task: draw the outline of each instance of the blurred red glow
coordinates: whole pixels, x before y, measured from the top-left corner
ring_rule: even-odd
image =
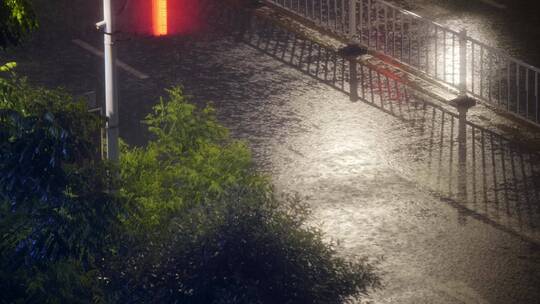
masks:
[[[152,0],[153,3],[152,8],[153,13],[152,16],[153,32],[154,36],[158,36],[167,35],[168,31],[168,11],[167,0]]]
[[[117,8],[117,27],[119,31],[128,33],[157,36],[190,34],[201,30],[204,26],[204,20],[196,13],[201,10],[199,9],[200,1],[196,0],[126,0],[125,4],[121,7]]]

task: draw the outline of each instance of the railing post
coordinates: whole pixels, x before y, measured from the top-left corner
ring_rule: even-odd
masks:
[[[458,119],[458,167],[458,199],[462,202],[467,199],[467,127],[466,120],[467,122],[467,113],[470,108],[476,105],[476,100],[466,95],[463,95],[451,101],[451,103],[457,110],[459,114]]]
[[[356,44],[350,44],[345,47],[341,48],[338,52],[338,54],[347,60],[349,64],[349,71],[350,99],[353,103],[359,99],[358,94],[358,89],[359,85],[363,85],[358,82],[357,68],[358,66],[358,59],[363,55],[367,54],[367,50],[363,48]]]
[[[262,5],[258,0],[242,0],[237,2],[235,7],[236,11],[237,25],[237,29],[238,31],[235,37],[235,42],[241,42],[244,37],[246,32],[250,30],[252,22],[254,11]]]
[[[357,21],[356,17],[357,7],[357,0],[349,0],[349,37],[352,41],[357,32]]]
[[[459,76],[460,83],[459,84],[459,93],[462,97],[466,94],[467,90],[467,33],[467,29],[462,29],[459,34],[460,61]],[[474,54],[471,55],[474,56]]]

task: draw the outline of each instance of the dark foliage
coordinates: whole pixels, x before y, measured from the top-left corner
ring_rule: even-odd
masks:
[[[120,302],[133,303],[251,304],[290,303],[331,304],[345,303],[348,299],[367,293],[368,289],[379,286],[379,280],[371,266],[363,261],[347,261],[339,257],[331,245],[324,242],[321,233],[307,224],[308,209],[295,199],[278,200],[266,179],[254,174],[255,170],[246,146],[233,141],[217,122],[210,107],[201,110],[188,103],[179,89],[170,91],[169,100],[158,105],[146,121],[156,137],[145,149],[124,150],[123,155],[123,167],[124,190],[138,203],[144,216],[131,222],[133,227],[146,227],[133,236],[134,243],[127,255],[120,255],[110,275],[113,289],[120,291],[117,295]]]
[[[37,27],[37,22],[29,0],[2,0],[0,3],[0,49],[10,45],[17,45],[27,33]]]
[[[0,85],[0,293],[4,302],[42,303],[71,301],[84,302],[95,297],[94,291],[98,286],[96,269],[112,247],[113,235],[119,225],[120,203],[116,197],[108,193],[109,171],[105,163],[92,161],[91,134],[99,128],[99,119],[88,112],[84,103],[74,101],[68,95],[61,92],[32,88],[23,80],[3,80]]]
[[[332,246],[323,241],[322,233],[307,224],[308,210],[296,199],[277,199],[267,179],[256,173],[247,145],[231,138],[225,128],[219,124],[211,107],[200,109],[189,103],[180,89],[169,90],[168,100],[161,100],[145,121],[155,138],[144,148],[132,148],[124,144],[119,168],[94,158],[93,134],[99,129],[100,119],[87,112],[85,105],[62,92],[31,87],[23,79],[0,79],[0,303],[175,303],[198,304],[340,304],[362,295],[379,286],[379,280],[372,266],[363,260],[348,261],[340,257]]]

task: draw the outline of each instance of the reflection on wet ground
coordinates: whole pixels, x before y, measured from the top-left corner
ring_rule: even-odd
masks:
[[[220,10],[223,14],[214,18],[220,28],[205,33],[161,39],[139,38],[119,42],[119,55],[122,60],[150,75],[151,79],[142,81],[120,72],[120,103],[121,134],[129,144],[144,144],[148,138],[140,122],[167,86],[182,84],[196,103],[212,101],[222,122],[231,129],[234,136],[248,141],[259,168],[270,175],[279,191],[300,193],[313,208],[313,224],[320,226],[328,237],[336,241],[341,254],[351,257],[366,256],[379,260],[386,287],[370,297],[376,303],[536,303],[540,297],[540,251],[537,226],[539,218],[538,195],[540,170],[537,154],[476,125],[467,124],[466,169],[466,198],[460,191],[458,125],[455,111],[430,103],[429,99],[366,64],[358,65],[358,76],[362,77],[361,102],[351,103],[348,97],[349,66],[335,52],[262,20],[255,22],[252,31],[245,33],[242,43],[235,41],[226,11]],[[67,86],[71,91],[101,90],[101,60],[84,54],[69,41],[59,40],[52,50],[27,51],[20,58],[20,73],[30,75],[35,82]],[[101,37],[89,35],[81,38],[96,46],[102,42]]]

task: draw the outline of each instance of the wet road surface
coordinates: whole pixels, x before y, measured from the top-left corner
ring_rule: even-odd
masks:
[[[540,296],[540,241],[537,228],[539,214],[536,178],[538,168],[526,164],[537,163],[532,155],[525,153],[524,173],[505,156],[514,153],[508,146],[484,143],[485,155],[495,155],[492,162],[488,200],[474,200],[471,193],[465,202],[456,200],[448,189],[454,189],[457,180],[450,184],[449,174],[436,175],[455,165],[454,146],[449,146],[456,133],[443,124],[442,112],[416,99],[401,105],[410,107],[399,114],[399,100],[394,100],[393,108],[362,102],[351,103],[346,95],[320,80],[321,74],[313,72],[323,59],[319,55],[306,59],[294,59],[292,48],[273,49],[275,35],[260,35],[262,44],[235,42],[233,38],[219,33],[206,33],[195,35],[162,39],[134,38],[119,43],[119,57],[152,77],[142,81],[124,72],[120,73],[120,125],[122,136],[131,144],[144,144],[148,137],[140,123],[165,87],[181,83],[197,103],[212,101],[222,122],[232,130],[234,136],[248,141],[260,170],[270,175],[279,191],[300,193],[313,208],[313,224],[321,227],[329,239],[337,241],[341,254],[352,257],[367,256],[378,263],[384,274],[385,288],[373,294],[370,299],[376,303],[539,303]],[[34,44],[11,55],[20,62],[19,71],[37,83],[65,86],[71,91],[101,90],[101,61],[72,43],[70,37],[58,36],[54,45],[45,44],[40,50]],[[101,45],[99,35],[77,35],[94,46]],[[495,197],[525,189],[524,184],[530,187],[517,201],[512,193],[507,200]],[[515,179],[523,180],[522,176],[529,176],[528,182],[505,183],[500,181]],[[478,179],[485,175],[479,165]],[[478,147],[478,163],[483,154]],[[519,156],[511,159],[519,164]]]

